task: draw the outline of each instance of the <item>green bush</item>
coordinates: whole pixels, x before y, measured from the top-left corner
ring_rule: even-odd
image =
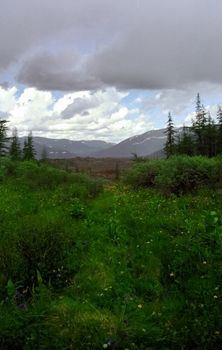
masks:
[[[192,192],[202,187],[207,186],[211,188],[216,188],[214,187],[222,181],[222,162],[220,158],[193,157],[183,156],[175,156],[165,160],[155,160],[149,161],[136,165],[130,169],[126,177],[125,181],[129,184],[133,185],[133,187],[150,187],[152,186],[160,190],[165,193],[169,193],[182,194]]]

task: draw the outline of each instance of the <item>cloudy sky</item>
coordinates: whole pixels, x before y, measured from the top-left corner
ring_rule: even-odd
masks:
[[[222,23],[221,19],[222,7],[222,0],[68,0],[8,0],[0,2],[0,118],[9,119],[9,125],[17,127],[19,134],[24,135],[31,129],[34,135],[55,138],[69,138],[74,140],[89,139],[98,139],[117,142],[131,136],[145,132],[151,129],[165,127],[168,111],[171,111],[176,125],[189,124],[195,105],[196,93],[200,92],[204,105],[215,115],[218,104],[222,104]]]

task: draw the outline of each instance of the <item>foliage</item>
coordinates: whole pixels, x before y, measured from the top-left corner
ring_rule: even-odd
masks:
[[[152,188],[135,190],[120,183],[107,183],[103,192],[101,183],[80,174],[71,174],[33,161],[16,163],[6,158],[0,161],[0,267],[0,349],[7,349],[104,349],[201,349],[219,349],[222,341],[221,255],[222,249],[222,194],[219,187],[211,191],[211,181],[217,182],[221,172],[221,160],[198,157],[172,157],[167,160],[142,162],[134,165],[129,175],[132,185],[138,178],[140,186],[148,183],[162,189],[167,174],[172,170],[166,196]],[[182,184],[191,181],[191,173],[200,188],[205,180],[208,185],[195,193],[178,196],[169,193],[176,185],[173,176]],[[47,177],[52,181],[51,185],[46,181]]]
[[[192,192],[201,187],[206,186],[213,188],[222,181],[221,173],[222,167],[221,158],[214,158],[210,159],[202,157],[175,156],[163,161],[157,160],[148,161],[134,166],[128,173],[125,180],[126,182],[134,187],[142,186],[147,187],[153,186],[165,193],[171,193],[180,194]]]
[[[17,131],[18,130],[14,129],[12,135],[11,142],[9,150],[9,156],[10,156],[12,160],[16,161],[21,159],[21,154],[20,143],[17,135]]]
[[[173,122],[172,117],[170,111],[168,115],[167,127],[165,132],[167,137],[167,138],[164,150],[167,158],[168,158],[174,154],[175,152],[175,131]]]
[[[35,151],[33,143],[32,133],[30,132],[27,138],[28,139],[24,141],[23,154],[23,159],[26,160],[34,160],[35,158]]]
[[[5,120],[0,120],[0,157],[4,156],[6,154],[7,148],[7,140],[8,142],[7,131],[8,129],[6,123],[7,125],[7,121]]]
[[[196,100],[196,110],[194,119],[192,121],[192,127],[184,127],[182,133],[178,134],[177,141],[175,146],[176,154],[186,154],[190,156],[196,155],[200,155],[209,157],[213,157],[221,153],[222,149],[222,130],[221,126],[222,118],[222,113],[220,105],[217,114],[218,124],[216,124],[210,113],[206,111],[205,107],[201,103],[200,95],[198,92]]]

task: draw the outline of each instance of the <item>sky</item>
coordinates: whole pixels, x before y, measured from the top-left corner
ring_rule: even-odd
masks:
[[[86,140],[97,139],[113,142],[118,142],[132,136],[151,130],[165,127],[168,113],[170,111],[176,126],[189,125],[194,115],[196,95],[200,92],[202,103],[215,117],[218,105],[222,104],[222,23],[221,19],[222,7],[222,0],[62,0],[7,0],[0,3],[0,119],[7,119],[10,128],[16,127],[19,135],[24,136],[31,130],[33,135],[54,138],[66,138],[74,140]]]

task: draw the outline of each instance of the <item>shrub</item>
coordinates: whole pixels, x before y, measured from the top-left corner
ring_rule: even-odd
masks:
[[[192,192],[204,186],[207,186],[213,188],[222,180],[222,161],[218,158],[195,157],[181,156],[175,156],[165,160],[155,160],[136,165],[129,171],[126,177],[126,182],[134,187],[138,187],[140,186],[144,187],[148,186],[149,187],[153,186],[165,193],[169,193],[182,194]]]

